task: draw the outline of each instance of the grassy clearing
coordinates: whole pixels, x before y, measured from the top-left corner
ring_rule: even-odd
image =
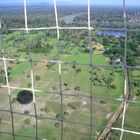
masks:
[[[91,72],[93,72],[93,77],[101,80],[95,80],[95,84],[93,81],[93,96],[103,96],[120,97],[123,92],[123,72],[119,69],[120,70],[106,69],[102,69],[94,68],[92,71],[90,66],[72,65],[68,65],[62,64],[62,89],[64,93],[80,93],[89,94],[90,92]],[[60,96],[53,95],[48,91],[59,93],[60,89],[59,84],[59,77],[58,66],[57,64],[51,65],[48,63],[39,62],[33,65],[34,77],[34,85],[35,89],[43,90],[43,92],[36,92],[36,98],[38,114],[43,117],[55,118],[55,120],[58,115],[60,117],[61,108],[60,100]],[[90,111],[90,104],[89,100],[85,98],[73,97],[65,96],[63,103],[64,110],[63,114],[65,119],[70,121],[83,122],[88,123],[90,119],[89,113]],[[115,101],[106,101],[94,100],[93,106],[94,110],[93,118],[94,122],[98,125],[106,125],[106,124],[116,110],[119,103],[115,103]],[[30,70],[30,65],[26,61],[21,63],[13,64],[8,65],[12,67],[9,71],[12,77],[11,82],[13,85],[17,85],[21,87],[32,87],[27,84],[31,83]],[[39,120],[39,137],[54,140],[60,139],[60,126],[57,126],[55,121],[43,120]],[[80,140],[88,140],[88,128],[82,126],[66,124],[64,126],[64,139],[69,140],[73,139]],[[16,125],[16,133],[19,134],[31,135],[35,136],[35,122],[29,117],[30,125],[24,124],[25,118],[16,116],[15,119],[17,124],[21,123],[21,126]],[[76,62],[85,63],[89,64],[90,60],[89,54],[79,54],[77,55],[61,55],[62,59],[67,62],[71,62],[76,61]],[[34,113],[33,104],[28,105],[23,107],[23,106],[16,102],[12,103],[14,110],[24,113],[24,111],[29,111],[30,115]],[[93,57],[93,64],[108,64],[108,59],[102,55],[98,55],[96,53]],[[113,79],[111,84],[116,85],[116,89],[108,88],[103,79],[105,76],[105,79],[111,78]],[[19,90],[12,90],[12,99],[15,98]],[[98,134],[102,129],[95,129],[96,133],[93,139],[96,138],[97,132]],[[23,140],[23,138],[17,137],[16,140]],[[83,105],[83,103],[84,102],[87,104]],[[37,75],[40,78],[36,78]],[[8,138],[4,140],[9,140]],[[52,55],[49,56],[52,57]]]
[[[129,104],[129,106],[126,112],[125,122],[124,126],[126,126],[123,128],[130,130],[140,132],[140,124],[139,120],[140,116],[140,112],[138,111],[140,108],[140,104],[138,104],[132,103],[134,104]]]
[[[133,71],[129,71],[129,76],[130,74],[129,78],[130,76],[131,89],[131,93],[133,97],[137,97],[134,99],[138,101],[140,100],[140,92],[139,94],[140,90],[140,81],[139,83],[140,79],[140,71],[138,70],[131,70]]]
[[[84,127],[79,125],[79,127],[77,124],[77,126],[73,124],[73,125],[70,126],[70,124],[68,128],[65,128],[64,133],[64,139],[69,140],[73,139],[80,140],[87,140],[89,137],[88,131],[88,127]]]
[[[87,54],[86,52],[85,54],[71,55],[62,55],[61,57],[63,61],[67,62],[71,62],[76,61],[76,62],[89,64],[90,62],[90,54],[89,53]],[[93,64],[108,64],[109,60],[103,55],[102,54],[98,55],[97,54],[93,54],[92,60],[93,62]]]
[[[0,92],[0,102],[4,100],[6,96]],[[8,93],[7,95],[7,100],[8,98]]]
[[[72,92],[76,92],[89,94],[90,80],[90,75],[89,71],[92,69],[88,66],[83,66],[77,65],[73,67],[72,65],[62,65],[62,83],[63,91]],[[35,76],[39,74],[40,80],[33,79],[35,80],[35,84],[34,85],[36,89],[52,90],[51,89],[50,87],[55,86],[59,92],[59,82],[58,84],[58,88],[56,83],[58,82],[58,65],[53,65],[52,67],[48,69],[46,65],[48,64],[46,63],[37,63],[37,64],[33,66],[34,74]],[[41,115],[45,116],[46,115],[49,117],[54,117],[58,114],[60,113],[60,102],[59,98],[55,98],[50,96],[48,93],[44,92],[44,93],[45,94],[37,92],[36,94],[38,109]],[[66,111],[70,112],[66,118],[67,120],[71,120],[81,122],[87,122],[88,124],[89,118],[89,107],[87,106],[83,106],[86,110],[82,112],[79,112],[79,109],[83,108],[82,103],[84,100],[80,102],[78,101],[82,99],[77,98],[77,99],[72,98],[70,101],[70,97],[67,101],[68,103],[64,103],[65,108],[65,112]],[[94,105],[94,109],[96,106],[95,114],[97,115],[93,117],[93,120],[98,124],[102,125],[106,123],[108,119],[106,117],[108,114],[112,112],[112,107],[116,107],[117,106],[113,106],[113,103],[109,103],[101,104],[99,100]],[[112,77],[110,74],[112,71],[114,74],[113,84],[118,84],[117,87],[123,83],[119,83],[120,80],[124,80],[122,78],[122,74],[119,72],[114,71],[109,69],[96,69],[94,70],[100,72],[97,77],[102,77],[100,76],[104,74],[108,77]],[[18,76],[23,75],[27,76],[26,72],[28,71],[28,67],[30,67],[25,63],[19,63],[15,67],[11,69],[11,75]],[[114,91],[104,86],[100,87],[101,91],[100,92],[98,87],[97,90],[95,85],[93,92],[94,90],[93,95],[100,95],[97,93],[102,93],[103,90],[104,92],[105,93],[101,96],[108,96],[110,92]],[[44,112],[40,112],[40,110],[43,106],[42,107],[41,102],[46,103],[49,112],[45,113]],[[31,134],[32,129],[30,127],[28,128],[25,127],[25,129],[17,130],[21,133],[28,131]],[[76,136],[78,132],[74,133],[75,130],[76,132],[76,128],[72,128],[71,132],[73,132],[73,136],[71,137],[77,137],[77,139],[81,140],[81,137]],[[52,127],[52,129],[48,130],[50,132],[50,136],[47,136],[51,138],[52,138],[54,127]],[[82,56],[81,54],[81,58],[84,58],[83,60],[82,61],[86,60],[85,63],[88,62],[87,59],[87,54],[85,58]],[[117,91],[118,89],[117,88],[115,92],[117,96],[120,96],[120,92]],[[41,135],[45,136],[46,132],[42,132],[43,130],[43,126],[41,130]],[[15,97],[17,92],[20,90],[15,90],[17,91],[12,91],[15,92],[11,94]],[[24,80],[24,81],[19,84],[23,85],[26,84],[27,80]],[[75,109],[70,108],[68,104],[69,103],[75,107]],[[17,111],[17,103],[14,103],[13,106]],[[122,91],[123,87],[118,90]],[[79,87],[79,89],[75,89],[75,87]],[[70,129],[70,127],[66,127],[66,129]],[[81,70],[77,72],[77,69]],[[32,110],[30,113],[33,114]],[[50,125],[48,128],[51,128]],[[105,116],[104,118],[101,116]],[[96,130],[99,131],[101,130]],[[86,140],[86,135],[85,138]]]
[[[122,140],[139,140],[140,138],[140,136],[138,135],[126,133],[125,132]]]
[[[98,126],[106,126],[106,125],[110,119],[111,119],[113,115],[116,111],[120,103],[121,102],[110,100],[99,100],[101,99],[95,100],[94,98],[93,103],[93,124],[97,125]],[[93,137],[96,138],[97,138],[97,134],[98,134],[104,129],[100,127],[98,128],[99,127],[95,128],[94,129],[94,133]]]
[[[1,140],[13,140],[13,137],[11,135],[7,135],[1,134],[0,135]],[[24,139],[20,139],[16,138],[16,140],[22,140]]]
[[[89,82],[90,75],[89,73],[90,67],[86,66],[88,67],[84,66],[76,66],[76,68],[71,68],[74,66],[62,65],[62,78],[63,86],[62,84],[63,91],[76,91],[75,88],[78,87],[80,88],[76,90],[78,91],[85,92],[85,93],[89,93],[89,84],[90,80]],[[77,71],[79,68],[81,72],[77,72]],[[67,84],[65,87],[65,83]]]
[[[120,139],[121,131],[118,131],[112,130],[110,135],[108,139],[109,140],[119,140]],[[127,140],[126,138],[125,140]]]
[[[23,74],[28,70],[30,69],[30,64],[27,62],[22,62],[18,64],[17,64],[11,67],[13,68],[8,71],[11,73],[11,76],[17,76]]]
[[[94,76],[96,79],[94,83],[93,90],[93,95],[96,96],[112,97],[114,97],[118,98],[123,95],[124,82],[124,78],[123,73],[121,70],[121,69],[116,70],[112,69],[97,69],[96,72],[97,73],[96,76]],[[108,79],[108,82],[109,83],[104,83],[104,79]],[[111,84],[112,85],[116,86],[113,88],[111,88]],[[113,82],[109,82],[110,80]],[[98,82],[99,81],[101,82]]]
[[[23,128],[18,128],[18,130],[16,132],[17,135],[24,135],[27,136],[25,135],[35,137],[36,132],[35,134],[36,130],[35,132],[35,123],[34,125],[28,124],[30,125],[25,125],[21,127]]]

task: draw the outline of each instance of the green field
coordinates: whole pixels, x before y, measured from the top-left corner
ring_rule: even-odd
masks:
[[[89,64],[90,62],[90,54],[86,54],[85,52],[85,54],[71,55],[62,55],[61,59],[62,57],[62,61],[63,60],[66,62],[73,62],[73,61],[81,63]],[[105,56],[101,55],[93,54],[92,59],[93,64],[108,64],[108,60]]]
[[[123,93],[123,73],[121,69],[99,68],[91,68],[90,66],[74,65],[62,64],[62,89],[64,93],[71,94],[75,93],[79,94],[90,94],[90,83],[92,83],[93,88],[92,90],[93,96],[110,97],[115,97],[119,98]],[[33,64],[34,80],[34,88],[43,91],[41,92],[36,92],[36,101],[37,105],[38,115],[42,117],[56,118],[56,114],[58,117],[61,111],[60,97],[59,94],[60,89],[59,85],[59,81],[58,64],[54,64],[50,66],[49,63],[38,62]],[[75,98],[71,96],[64,96],[63,101],[64,113],[67,113],[64,116],[65,120],[73,121],[78,122],[89,123],[90,117],[89,112],[90,114],[90,102],[88,98],[80,96]],[[18,87],[31,88],[30,66],[29,62],[9,62],[8,66],[9,70],[10,84],[13,86]],[[103,101],[95,99],[93,105],[93,120],[96,125],[105,125],[111,117],[117,108],[120,102],[102,100]],[[61,130],[60,123],[58,123],[59,125],[55,127],[56,121],[39,120],[39,137],[46,138],[54,140],[59,139]],[[15,126],[16,134],[35,136],[35,120],[31,117],[24,117],[20,115],[15,115],[16,124]],[[75,137],[78,140],[87,140],[88,136],[88,127],[83,128],[83,126],[74,125],[67,123],[64,127],[64,139],[70,140]],[[19,112],[23,113],[28,110],[30,114],[34,114],[34,109],[32,103],[26,106],[20,105],[16,100],[17,93],[21,90],[12,90],[12,104],[13,110]],[[62,58],[66,62],[77,62],[89,64],[90,59],[88,54],[79,54],[79,55],[67,56],[63,54]],[[108,60],[105,56],[101,55],[93,55],[93,63],[97,64],[99,63],[103,64],[107,64]],[[94,129],[93,138],[96,138],[97,134],[102,130],[98,128],[99,129]],[[3,118],[3,127],[7,125],[8,121],[10,125],[10,120],[6,118]],[[1,94],[1,102],[5,100],[6,93]],[[2,139],[9,140],[9,137],[1,136]],[[104,82],[108,80],[112,80],[107,84],[111,84],[109,86]],[[51,92],[59,93],[57,96],[50,93]],[[17,137],[16,140],[21,140],[24,138]],[[93,73],[93,79],[91,79],[91,73]],[[114,89],[112,89],[111,85],[115,85]],[[19,110],[22,106],[23,110]],[[80,111],[82,107],[83,111]],[[39,79],[36,78],[37,75]],[[20,126],[17,124],[21,124]]]
[[[102,68],[98,66],[94,67],[90,67],[90,57],[89,53],[76,53],[75,49],[70,51],[70,53],[60,53],[60,59],[66,63],[62,63],[61,68],[61,80],[62,92],[68,95],[63,96],[63,112],[62,117],[64,117],[64,120],[69,121],[80,122],[88,124],[90,121],[90,107],[91,103],[89,97],[82,96],[83,94],[89,96],[91,92],[94,97],[100,97],[99,99],[93,98],[92,108],[93,107],[92,113],[93,124],[100,126],[106,126],[106,125],[116,111],[118,107],[121,102],[110,99],[113,98],[121,98],[124,93],[124,73],[123,69],[119,68]],[[39,127],[38,135],[41,139],[45,138],[49,140],[59,140],[61,131],[61,122],[59,121],[61,117],[60,90],[59,72],[58,70],[59,66],[57,63],[37,62],[33,62],[32,68],[34,75],[34,88],[41,91],[35,92],[37,110],[38,116],[42,117],[38,120],[38,129]],[[7,64],[8,70],[9,82],[10,86],[22,88],[31,88],[31,72],[30,70],[31,66],[29,62],[9,61]],[[35,119],[32,117],[27,117],[20,115],[14,114],[15,131],[16,135],[24,135],[35,136]],[[78,124],[73,124],[64,122],[64,131],[63,140],[70,140],[74,139],[79,140],[87,140],[89,133],[89,126],[85,126]],[[126,129],[132,130],[131,128],[139,132],[139,114],[133,116],[139,108],[137,104],[135,105],[130,105],[129,109],[127,110],[125,124]],[[30,104],[25,105],[21,105],[17,100],[17,95],[20,89],[11,89],[12,105],[13,111],[22,113],[24,114],[28,112],[30,115],[34,115],[34,106],[32,101]],[[109,64],[110,59],[101,52],[97,52],[92,54],[92,64]],[[56,48],[54,48],[48,53],[32,53],[33,59],[37,60],[46,59],[53,59],[58,53]],[[11,125],[10,114],[9,112],[9,117],[4,117],[8,115],[4,113],[0,115],[1,119],[1,123],[0,130],[2,131],[6,130],[12,132],[10,128]],[[2,87],[0,93],[0,107],[2,108],[6,106],[6,109],[9,109],[9,104],[10,103],[6,102],[8,98],[7,91]],[[95,140],[99,134],[104,128],[95,127],[92,136]],[[110,137],[114,137],[114,140],[117,140],[120,134],[113,131]],[[19,52],[20,58],[27,58],[28,54],[24,52]],[[0,139],[9,140],[12,138],[1,134]],[[51,45],[56,45],[58,42],[54,39],[49,39]],[[131,72],[131,75],[136,79],[140,72]],[[18,50],[14,50],[9,54],[15,55]],[[22,140],[25,138],[17,137],[16,136],[16,140]],[[52,120],[41,119],[45,117],[52,118]],[[138,87],[134,87],[133,91],[137,92]],[[76,94],[79,96],[71,96],[68,94]],[[68,62],[73,62],[73,64],[66,64]],[[82,63],[87,65],[75,64],[77,63]],[[124,137],[128,137],[126,134]]]

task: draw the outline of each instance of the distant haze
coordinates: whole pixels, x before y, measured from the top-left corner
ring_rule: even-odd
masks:
[[[124,0],[90,0],[92,5],[94,4],[97,5],[122,5],[122,1]],[[86,5],[88,1],[89,0],[56,0],[58,5]],[[5,0],[3,1],[4,0],[0,1],[0,4],[1,6],[6,5],[4,6],[9,5],[19,5],[23,4],[23,1],[25,0]],[[53,0],[27,0],[28,3],[33,5],[33,4],[37,5],[35,4],[53,4]],[[136,5],[136,6],[140,5],[140,0],[126,0],[126,5],[132,6]]]

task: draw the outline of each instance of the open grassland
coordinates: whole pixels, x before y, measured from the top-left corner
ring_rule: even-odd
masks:
[[[39,62],[35,62],[37,63],[33,63],[34,81],[34,88],[40,90],[40,92],[35,92],[36,96],[37,112],[40,117],[46,117],[50,118],[57,119],[58,121],[52,120],[38,119],[39,131],[39,137],[54,140],[60,139],[61,124],[59,121],[61,117],[61,113],[60,94],[59,79],[58,64],[54,64]],[[92,83],[93,89],[93,96],[116,97],[121,97],[123,93],[123,73],[121,69],[103,69],[97,67],[92,69],[88,66],[62,64],[62,87],[63,93],[70,94],[81,94],[90,95],[90,83]],[[63,96],[63,114],[64,120],[78,122],[86,123],[88,124],[90,120],[90,101],[88,98],[80,96],[75,97],[73,96]],[[8,64],[8,71],[10,79],[10,85],[17,87],[31,88],[30,66],[29,62],[11,62],[11,60]],[[117,108],[119,103],[112,100],[107,100],[93,99],[93,124],[105,126]],[[35,120],[33,117],[29,117],[15,114],[14,116],[15,128],[16,134],[23,135],[35,136]],[[70,140],[75,137],[78,140],[87,140],[89,131],[89,126],[85,126],[67,123],[65,121],[64,126],[64,139]],[[19,113],[34,115],[34,110],[33,103],[26,105],[22,105],[16,101],[17,93],[21,90],[16,90],[12,89],[12,106],[14,112],[21,112]],[[11,126],[10,113],[8,118],[4,112],[1,115],[2,122],[1,129],[5,129],[9,132],[13,131],[6,126]],[[1,103],[0,107],[2,108],[6,106],[8,110],[7,92],[5,88],[1,88]],[[88,56],[89,55],[84,54],[72,57],[71,61],[80,61],[86,63],[89,61]],[[93,58],[94,62],[102,61],[103,64],[107,62],[102,56],[98,56]],[[94,128],[93,139],[96,138],[102,129],[100,128]],[[10,140],[12,138],[1,135],[3,136],[0,137],[6,140]],[[64,56],[65,61],[70,61],[70,56]],[[17,137],[16,140],[21,140],[24,138]],[[91,80],[91,72],[93,76]],[[108,84],[105,82],[108,81]]]
[[[140,90],[139,85],[140,78],[139,74],[140,76],[140,71],[138,70],[130,70],[129,73],[129,81],[131,88],[131,100],[135,102],[132,103],[129,103],[126,109],[124,125],[124,129],[132,131],[140,132],[140,121],[139,123],[140,114],[138,110],[139,110],[140,106],[140,99],[139,88]],[[127,133],[125,132],[124,131],[123,140],[139,140],[139,135]],[[120,138],[120,132],[118,131],[113,131],[114,135],[112,136],[110,136],[110,140],[114,139],[115,140],[119,140]],[[114,127],[121,128],[122,122],[122,116],[115,125]]]
[[[93,114],[92,115],[93,123],[97,126],[103,126],[101,127],[94,127],[92,136],[95,140],[113,115],[121,102],[109,99],[110,98],[121,98],[124,93],[124,70],[120,68],[102,68],[97,66],[95,67],[90,67],[90,65],[81,65],[76,63],[90,64],[90,58],[89,49],[88,52],[79,52],[77,47],[70,51],[70,53],[62,52],[60,54],[60,59],[65,62],[73,62],[73,64],[62,63],[61,68],[61,76],[62,92],[67,95],[63,95],[63,111],[61,115],[60,83],[59,70],[59,66],[57,63],[41,62],[37,62],[33,61],[32,67],[34,75],[34,88],[40,91],[35,92],[37,111],[39,117],[38,122],[38,136],[43,139],[44,138],[51,140],[59,140],[61,132],[61,124],[60,120],[62,116],[65,120],[64,123],[64,140],[70,140],[74,139],[79,140],[87,140],[89,133],[89,126],[77,124],[72,124],[65,121],[71,121],[84,123],[89,124],[91,119],[90,112],[90,108],[91,104],[90,99],[82,95],[89,96],[91,91],[94,97],[100,97],[103,99],[97,98],[93,98],[92,106],[93,110],[92,109]],[[36,122],[34,118],[30,116],[26,116],[20,115],[23,114],[30,115],[35,115],[33,101],[29,104],[25,105],[21,105],[17,100],[17,95],[20,90],[11,89],[12,107],[14,112],[18,112],[22,114],[19,114],[14,114],[15,132],[19,135],[24,135],[35,136],[35,128]],[[14,87],[25,88],[32,88],[31,77],[31,72],[30,70],[31,66],[28,61],[24,62],[18,61],[8,61],[7,63],[9,82],[10,86]],[[132,128],[139,132],[139,125],[138,121],[139,115],[133,116],[139,108],[139,105],[135,104],[136,105],[130,105],[126,113],[125,128],[126,126],[129,130]],[[40,59],[50,59],[57,60],[59,59],[57,50],[56,46],[58,42],[54,39],[49,39],[50,45],[55,46],[53,49],[42,52],[32,52],[33,59],[37,60]],[[12,132],[11,125],[11,120],[10,113],[0,113],[1,123],[0,130],[5,131]],[[103,52],[96,50],[92,55],[92,60],[93,64],[109,64],[110,61],[109,57],[105,56]],[[9,109],[9,104],[7,90],[6,88],[0,88],[0,109]],[[139,71],[134,71],[129,74],[133,77],[131,79],[133,86],[134,95],[139,99],[138,88],[139,90],[138,82],[134,83],[133,81],[138,81]],[[19,48],[14,48],[16,49],[11,50],[10,55],[16,57],[24,58],[28,58],[28,54],[23,51],[19,51]],[[110,136],[117,140],[120,135],[114,131]],[[12,138],[1,135],[0,138],[5,140],[9,140]],[[16,140],[22,140],[25,138],[16,137]],[[76,94],[79,96],[71,96],[68,94]],[[53,118],[51,119],[45,119],[43,118]],[[126,134],[124,137],[128,137]]]

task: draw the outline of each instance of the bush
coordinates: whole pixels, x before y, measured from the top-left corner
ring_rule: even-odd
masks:
[[[116,89],[117,88],[116,85],[112,85],[110,86],[112,89]]]
[[[70,114],[68,112],[64,112],[64,116],[68,116]]]
[[[80,73],[82,71],[79,67],[77,70],[76,68],[76,73]]]
[[[9,61],[10,64],[14,64],[14,61]]]
[[[12,77],[10,76],[8,76],[8,80],[11,81],[12,79]]]
[[[28,88],[31,87],[31,83],[28,83],[27,86]]]
[[[0,75],[0,83],[3,83],[4,81],[3,77],[4,76]]]
[[[36,81],[39,81],[40,80],[40,76],[38,74],[35,78]]]
[[[66,87],[65,90],[68,91],[69,89],[69,87]]]
[[[59,114],[57,114],[56,117],[57,119],[61,119],[61,115]]]
[[[76,61],[73,61],[73,63],[72,68],[76,69]]]
[[[27,77],[28,79],[30,76],[30,74],[28,74]]]
[[[25,119],[24,122],[25,124],[29,125],[30,123],[30,119]]]
[[[12,70],[12,67],[8,67],[8,71]]]
[[[29,111],[24,111],[25,116],[26,115],[29,115]]]
[[[57,89],[54,85],[52,88],[53,92],[54,91]]]
[[[140,81],[134,81],[133,84],[135,87],[139,87],[140,85]]]
[[[102,100],[100,100],[100,104],[106,104],[106,102]]]
[[[80,87],[78,86],[77,86],[73,89],[76,91],[80,91]]]
[[[15,103],[16,103],[17,99],[15,96],[12,100],[12,104]]]
[[[136,94],[136,96],[140,96],[140,89],[137,89]]]
[[[60,125],[60,122],[55,122],[54,126],[57,127],[61,126]]]
[[[66,83],[64,83],[64,86],[68,86],[68,84]]]
[[[49,70],[50,69],[55,65],[54,63],[50,63],[48,62],[46,66]]]
[[[49,112],[49,110],[47,106],[45,106],[44,111],[44,112],[48,113],[46,112]]]
[[[75,110],[77,108],[75,106],[70,103],[68,105],[71,109]]]

